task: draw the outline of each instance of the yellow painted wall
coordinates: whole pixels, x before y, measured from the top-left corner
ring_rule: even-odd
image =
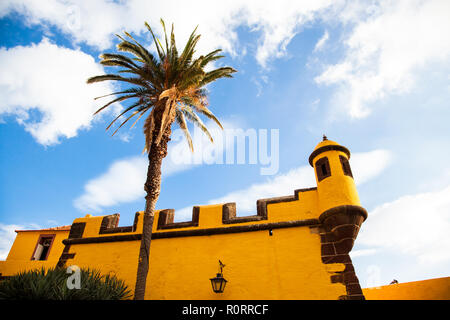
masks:
[[[271,237],[268,230],[204,236],[191,236],[152,240],[147,292],[146,299],[335,299],[346,294],[345,286],[340,283],[331,284],[330,276],[336,272],[345,269],[343,264],[324,265],[321,261],[321,245],[318,230],[305,226],[288,228],[274,229]],[[130,288],[134,288],[135,282],[140,241],[122,241],[93,244],[72,244],[68,253],[75,253],[75,258],[67,261],[67,265],[75,265],[100,269],[104,273],[114,273],[128,284]],[[158,212],[156,212],[153,233],[223,227],[318,218],[317,190],[311,190],[299,194],[299,200],[271,204],[267,206],[268,220],[257,221],[235,224],[222,224],[222,205],[200,206],[199,226],[164,230],[157,230]],[[10,275],[20,268],[28,268],[39,265],[55,266],[63,249],[61,241],[68,237],[68,232],[60,232],[47,262],[28,261],[38,238],[38,232],[21,232],[14,243],[7,261],[7,267],[0,265],[0,271],[5,275]],[[110,236],[112,234],[98,234],[103,217],[88,216],[76,219],[74,223],[86,222],[83,238]],[[217,294],[212,291],[210,280],[217,272],[219,259],[225,263],[224,276],[228,281],[227,288],[223,294]],[[122,234],[142,233],[142,213],[140,214],[136,231]]]
[[[445,277],[443,278],[439,278],[413,282],[401,283],[383,286],[375,288],[367,288],[362,290],[367,300],[450,300],[450,277]]]
[[[316,229],[312,233],[310,227],[295,227],[291,228],[274,229],[272,237],[267,230],[261,231],[201,236],[178,237],[152,240],[147,292],[146,299],[327,299],[335,299],[346,294],[345,286],[339,283],[331,284],[330,277],[333,273],[345,269],[343,264],[324,265],[321,261],[320,237]],[[69,253],[76,253],[75,258],[66,263],[97,268],[105,272],[114,272],[132,288],[135,284],[140,241],[127,241],[96,244],[87,244],[71,245]],[[230,227],[237,225],[253,224],[318,218],[316,190],[301,193],[299,200],[268,205],[268,220],[235,224],[222,224],[222,205],[201,206],[200,211],[199,227],[176,228],[176,231],[205,228]],[[217,272],[219,258],[225,265],[224,276],[228,281],[224,294],[217,294],[212,291],[210,280]],[[89,217],[74,220],[74,222],[87,222],[83,237],[96,237],[103,217]],[[155,216],[154,233],[172,230],[157,230],[158,211]],[[136,233],[140,233],[142,229],[142,220],[140,216]]]
[[[343,265],[327,266],[321,263],[320,250],[320,240],[317,234],[311,234],[309,227],[297,227],[273,230],[273,236],[269,236],[268,231],[246,232],[245,233],[157,240],[152,244],[151,261],[147,299],[185,299],[189,297],[196,299],[336,299],[347,292],[342,284],[330,284],[330,271],[343,270]],[[225,265],[224,276],[228,281],[226,289],[223,294],[217,294],[212,291],[209,279],[216,275],[219,258]]]
[[[23,271],[43,267],[47,268],[51,267],[55,267],[64,248],[62,241],[68,237],[69,231],[55,230],[42,231],[38,230],[34,231],[19,231],[13,244],[6,260],[4,261],[0,261],[0,272],[3,276],[10,275]],[[31,260],[34,250],[39,238],[40,234],[48,235],[52,234],[56,235],[49,253],[47,260],[43,261],[37,261]]]

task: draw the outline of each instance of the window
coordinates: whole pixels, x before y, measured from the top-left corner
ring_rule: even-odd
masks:
[[[51,235],[40,235],[33,254],[31,260],[47,260],[55,235]]]
[[[324,157],[316,161],[316,171],[318,179],[319,182],[324,179],[330,176],[331,176],[331,172],[329,162],[327,157]]]
[[[349,162],[347,158],[341,155],[339,156],[342,167],[344,174],[345,175],[349,176],[353,178],[353,177]]]

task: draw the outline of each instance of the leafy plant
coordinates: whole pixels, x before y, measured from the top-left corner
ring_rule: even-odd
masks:
[[[54,268],[46,269],[42,268],[21,272],[4,280],[0,281],[0,300],[119,300],[131,298],[131,293],[124,281],[119,279],[113,274],[102,275],[99,270],[87,268],[80,268],[80,288],[69,289],[67,282],[70,275],[63,268]]]

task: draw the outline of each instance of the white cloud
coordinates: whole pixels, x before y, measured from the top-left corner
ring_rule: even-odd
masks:
[[[113,34],[118,33],[125,29],[130,32],[141,33],[144,29],[143,21],[147,21],[159,31],[159,20],[162,16],[167,23],[176,22],[177,36],[186,39],[195,26],[199,24],[199,30],[203,38],[199,45],[199,51],[216,49],[218,46],[233,55],[246,48],[239,48],[236,29],[242,25],[260,33],[256,53],[256,59],[263,67],[271,59],[285,55],[287,44],[300,31],[300,27],[316,18],[318,14],[330,6],[334,2],[330,0],[296,1],[283,0],[277,1],[247,1],[231,0],[223,2],[211,1],[192,1],[186,2],[174,1],[152,2],[145,0],[134,0],[123,2],[113,2],[105,0],[94,1],[24,0],[3,1],[0,5],[0,17],[13,12],[18,12],[24,14],[28,23],[32,25],[39,24],[51,24],[72,37],[76,43],[84,42],[102,49],[109,48],[114,38]]]
[[[116,205],[120,203],[134,201],[145,196],[144,185],[146,178],[146,169],[149,162],[143,157],[131,157],[133,158],[124,159],[116,161],[109,167],[107,172],[89,181],[84,188],[85,190],[83,195],[77,198],[74,202],[75,207],[81,210],[90,210],[96,212],[101,211],[101,208]]]
[[[369,256],[374,254],[378,252],[377,251],[376,249],[361,249],[357,250],[352,250],[350,253],[350,255],[352,259],[356,257],[365,256]]]
[[[30,224],[25,226],[21,225],[16,225],[12,224],[8,225],[0,223],[0,260],[5,260],[8,254],[15,239],[16,235],[15,230],[37,229],[41,229],[38,225],[34,224]]]
[[[295,189],[314,187],[316,184],[313,168],[308,165],[293,169],[286,173],[278,175],[264,182],[251,185],[247,188],[234,191],[227,194],[221,197],[210,200],[207,204],[217,204],[231,202],[235,202],[238,216],[254,214],[256,210],[256,201],[259,199],[282,196],[293,195]],[[353,154],[350,161],[356,185],[360,185],[379,175],[391,162],[391,152],[380,149],[369,152]],[[192,210],[190,206],[176,211],[175,220],[179,221],[183,220],[190,219]]]
[[[398,94],[410,91],[413,87],[417,77],[417,71],[431,63],[440,63],[448,66],[450,51],[450,42],[445,40],[445,34],[450,33],[450,20],[447,15],[450,10],[450,2],[445,0],[418,1],[404,0],[402,1],[378,1],[372,6],[368,6],[363,10],[360,5],[352,7],[351,14],[346,14],[346,10],[341,11],[339,18],[342,22],[351,22],[356,23],[350,35],[345,41],[347,48],[345,56],[339,63],[327,66],[324,72],[315,79],[317,83],[329,85],[334,84],[338,85],[338,89],[334,98],[338,106],[345,108],[352,117],[359,118],[367,116],[371,111],[370,104],[391,94]]]
[[[450,261],[450,237],[448,233],[450,226],[450,185],[442,190],[404,196],[396,200],[379,206],[369,212],[369,217],[363,225],[358,238],[358,244],[375,248],[379,251],[384,250],[400,253],[414,257],[418,262],[429,266],[441,264]]]
[[[160,33],[159,19],[163,17],[167,23],[175,21],[179,47],[198,23],[202,39],[199,43],[199,52],[209,51],[220,47],[232,55],[240,55],[247,50],[247,44],[239,43],[237,29],[243,27],[258,34],[255,57],[260,66],[267,67],[271,60],[284,56],[291,39],[309,25],[319,20],[332,25],[350,26],[349,33],[343,35],[343,42],[347,49],[343,59],[334,65],[330,65],[315,79],[318,84],[338,85],[334,100],[339,107],[345,108],[352,117],[358,118],[367,116],[371,111],[370,104],[390,94],[407,92],[413,88],[417,75],[417,70],[432,62],[447,63],[450,52],[450,43],[441,37],[450,31],[450,21],[447,14],[450,9],[450,4],[447,0],[413,1],[333,1],[329,0],[315,1],[247,1],[231,0],[223,2],[200,1],[180,2],[174,0],[154,3],[144,0],[132,0],[127,2],[62,0],[5,0],[0,5],[0,17],[15,12],[23,14],[27,23],[31,25],[51,25],[71,36],[75,43],[86,43],[102,50],[110,48],[115,38],[114,34],[124,30],[143,35],[150,40],[142,22],[147,21]],[[321,50],[328,39],[330,34],[326,30],[313,51]]]
[[[131,19],[123,19],[127,12],[126,5],[105,0],[95,1],[83,1],[37,0],[13,0],[9,1],[2,1],[0,5],[0,17],[17,12],[25,15],[25,22],[31,26],[48,24],[53,25],[63,32],[71,36],[76,43],[85,42],[88,44],[104,49],[110,46],[115,32],[120,32],[123,25],[123,20],[133,20]]]
[[[106,172],[94,178],[87,182],[84,188],[84,192],[81,196],[74,200],[74,206],[81,210],[99,212],[105,207],[109,207],[123,203],[132,202],[145,197],[144,184],[147,176],[148,160],[145,156],[136,156],[118,160],[112,163]],[[194,153],[191,152],[187,143],[180,129],[174,130],[171,137],[172,141],[169,145],[168,155],[163,161],[162,173],[164,178],[179,172],[184,171],[205,163],[210,159],[217,157],[222,157],[224,151],[226,147],[222,140],[223,139],[222,132],[215,123],[209,121],[205,123],[214,139],[215,143],[211,144],[209,140],[200,130],[196,128],[191,132],[193,140],[194,149]],[[233,125],[224,120],[222,124],[225,128],[232,129]]]
[[[329,34],[327,30],[326,30],[323,35],[318,41],[315,46],[314,50],[313,50],[314,52],[322,50],[325,44],[329,38]]]
[[[379,149],[368,152],[358,153],[353,154],[350,159],[352,171],[354,174],[355,184],[360,185],[379,175],[388,165],[392,163],[393,159],[393,155],[390,151],[382,149]]]
[[[59,225],[59,222],[55,220],[50,220],[52,219],[48,220],[47,219],[47,223],[48,225],[57,226]]]
[[[43,145],[50,145],[58,143],[61,137],[70,138],[76,136],[79,130],[89,128],[95,111],[100,106],[92,98],[112,92],[111,85],[103,83],[91,85],[85,84],[88,77],[104,73],[103,68],[95,62],[94,58],[78,50],[73,50],[57,46],[45,38],[38,44],[32,44],[28,46],[18,46],[10,49],[0,48],[0,67],[3,71],[0,75],[0,115],[13,115],[38,142]],[[34,111],[38,111],[39,116],[35,116]]]
[[[285,55],[287,46],[293,37],[300,31],[301,27],[317,18],[326,9],[332,5],[332,1],[257,1],[253,2],[247,2],[243,10],[244,14],[241,18],[246,24],[256,30],[261,31],[262,35],[260,39],[256,54],[256,58],[259,64],[265,67],[268,61],[274,58],[278,58]]]

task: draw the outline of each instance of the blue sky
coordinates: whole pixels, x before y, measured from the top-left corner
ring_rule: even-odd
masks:
[[[448,235],[450,204],[450,132],[448,128],[450,92],[450,42],[445,39],[450,30],[449,1],[244,1],[175,3],[171,0],[161,3],[136,0],[124,2],[97,1],[87,2],[49,0],[45,1],[3,1],[0,5],[0,166],[0,258],[5,259],[17,229],[66,225],[87,213],[98,215],[120,212],[122,225],[131,225],[135,212],[144,209],[145,157],[141,155],[144,141],[140,121],[131,131],[126,128],[113,137],[104,130],[113,117],[124,105],[117,105],[98,118],[91,115],[102,104],[92,98],[114,91],[114,84],[85,85],[86,78],[106,71],[98,62],[100,52],[115,52],[115,34],[127,30],[152,49],[144,24],[146,20],[160,33],[159,17],[174,23],[179,48],[198,23],[201,36],[198,52],[203,53],[222,47],[226,56],[218,65],[229,65],[238,70],[233,79],[220,80],[208,88],[211,109],[222,121],[226,129],[279,130],[278,169],[273,175],[261,175],[262,163],[177,165],[178,157],[165,158],[162,191],[157,207],[177,209],[176,220],[189,220],[192,205],[237,201],[238,215],[254,214],[256,199],[293,194],[294,189],[315,186],[313,172],[306,159],[324,134],[349,148],[352,153],[351,163],[362,205],[370,212],[351,254],[363,287],[389,283],[394,278],[401,282],[447,276],[450,265],[450,239]],[[186,142],[175,138],[169,145],[173,155],[178,150],[186,157]],[[222,134],[209,124],[218,143]],[[197,147],[206,144],[199,138]]]

